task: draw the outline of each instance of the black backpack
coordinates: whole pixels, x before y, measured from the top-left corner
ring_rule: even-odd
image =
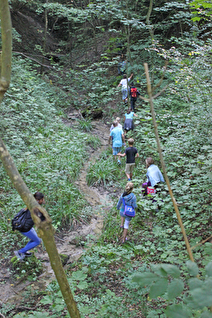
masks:
[[[27,232],[33,227],[34,223],[31,217],[30,211],[28,209],[24,208],[19,211],[12,220],[12,229],[13,231],[17,230],[21,232]]]

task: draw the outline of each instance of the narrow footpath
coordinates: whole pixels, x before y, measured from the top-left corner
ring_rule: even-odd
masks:
[[[99,138],[101,145],[97,150],[93,150],[90,155],[89,160],[86,161],[81,171],[77,181],[75,183],[93,210],[93,215],[89,224],[84,223],[76,224],[75,229],[65,234],[61,240],[57,235],[54,236],[59,254],[67,255],[68,260],[66,266],[74,261],[78,260],[84,251],[83,247],[76,243],[80,238],[85,241],[89,239],[90,244],[95,244],[95,241],[101,234],[103,226],[104,216],[112,206],[112,202],[109,197],[109,193],[105,192],[100,192],[97,188],[87,186],[86,177],[88,169],[90,164],[95,162],[99,157],[100,154],[107,148],[109,132],[108,126],[98,120],[92,122],[93,126],[93,129],[91,133]],[[40,253],[34,253],[38,259],[42,260],[44,267],[44,273],[37,278],[36,282],[18,282],[14,285],[10,283],[10,273],[7,269],[3,268],[0,271],[0,277],[1,281],[0,288],[0,301],[5,302],[9,301],[11,303],[19,303],[23,296],[23,293],[30,284],[34,290],[44,290],[47,285],[54,279],[54,274],[50,265],[48,256],[46,252]],[[65,124],[71,127],[71,121]]]

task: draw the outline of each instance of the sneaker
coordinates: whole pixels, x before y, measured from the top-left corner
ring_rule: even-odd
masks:
[[[122,239],[122,244],[123,244],[128,241],[128,238],[126,236],[125,241]]]
[[[17,258],[17,259],[22,260],[25,258],[25,254],[23,253],[17,252],[19,251],[14,251],[14,253]]]
[[[24,255],[29,257],[33,255],[32,254],[31,252],[25,252]]]
[[[121,226],[119,227],[123,229],[124,227],[125,226]]]
[[[121,163],[121,161],[119,159],[118,162],[119,166]]]

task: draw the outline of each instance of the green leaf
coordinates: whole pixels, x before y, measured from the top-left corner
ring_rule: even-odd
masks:
[[[174,265],[165,264],[161,264],[162,269],[166,271],[167,273],[168,274],[175,278],[181,277],[180,276],[180,271],[178,267]]]
[[[51,304],[53,302],[51,297],[47,295],[48,296],[44,296],[40,302],[45,305],[46,304]]]
[[[189,308],[184,305],[180,304],[176,304],[178,305],[173,305],[166,308],[165,313],[166,314],[168,318],[188,318],[192,316],[192,314]]]
[[[208,263],[205,268],[206,272],[206,273],[208,276],[212,276],[212,261]]]
[[[182,280],[178,279],[173,279],[169,285],[168,286],[168,299],[170,300],[174,298],[175,298],[181,294],[184,288],[184,284],[183,284]]]
[[[146,285],[150,285],[151,284],[158,279],[158,276],[150,272],[143,272],[145,273],[141,273],[133,275],[132,280],[132,281],[137,283],[142,287]]]
[[[150,288],[149,298],[150,297],[152,299],[162,295],[166,292],[168,284],[168,280],[165,278],[161,278],[157,280],[156,283],[153,284]]]
[[[73,272],[72,277],[72,279],[74,279],[78,281],[82,280],[82,281],[86,279],[87,275],[88,274],[84,274],[84,272],[80,270]]]
[[[80,289],[85,289],[89,286],[88,285],[86,281],[81,281],[83,282],[78,282],[80,283],[76,286]]]
[[[197,288],[193,290],[190,291],[192,298],[196,305],[200,308],[211,306],[212,306],[212,279],[210,278],[206,280],[205,281],[202,287],[203,288]]]
[[[189,260],[189,261],[186,262],[187,267],[188,269],[189,274],[192,276],[197,276],[199,271],[197,264]]]
[[[206,312],[204,312],[201,316],[200,318],[212,318],[212,313],[208,311]]]
[[[163,277],[167,277],[167,273],[161,266],[161,264],[151,264],[151,268],[154,273],[158,275]]]
[[[188,282],[189,286],[189,289],[192,290],[196,288],[201,288],[203,283],[200,279],[196,278],[191,278],[191,280],[190,278]]]

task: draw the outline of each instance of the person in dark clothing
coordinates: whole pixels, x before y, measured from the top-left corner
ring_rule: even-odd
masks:
[[[140,94],[140,93],[136,87],[135,87],[133,82],[132,81],[130,88],[130,98],[131,108],[134,113],[135,109],[135,103],[137,99],[137,98]]]
[[[21,249],[17,251],[14,251],[14,253],[18,259],[23,260],[26,256],[30,256],[33,254],[29,252],[28,251],[34,248],[41,243],[41,239],[38,236],[34,228],[33,227],[34,223],[31,217],[30,211],[26,208],[28,214],[27,221],[31,221],[31,229],[27,232],[19,232],[23,235],[30,239],[30,240],[26,245],[26,246]],[[44,200],[44,195],[40,192],[36,192],[34,195],[35,198],[40,205],[46,202]]]
[[[119,152],[120,157],[125,157],[126,155],[126,162],[125,173],[128,179],[128,181],[131,181],[132,177],[132,175],[135,165],[135,159],[139,157],[139,155],[136,148],[134,146],[133,148],[134,141],[131,137],[128,141],[129,147],[125,149],[125,153],[124,154],[120,154]]]
[[[120,228],[123,228],[123,232],[122,243],[126,243],[124,242],[128,239],[127,238],[126,236],[128,231],[130,220],[131,222],[132,217],[126,216],[124,213],[124,206],[122,197],[123,199],[124,197],[125,204],[126,204],[133,207],[135,210],[137,207],[136,200],[136,196],[132,192],[134,186],[132,182],[128,182],[126,185],[124,193],[120,196],[117,206],[117,209],[120,210],[121,221],[121,225]]]

